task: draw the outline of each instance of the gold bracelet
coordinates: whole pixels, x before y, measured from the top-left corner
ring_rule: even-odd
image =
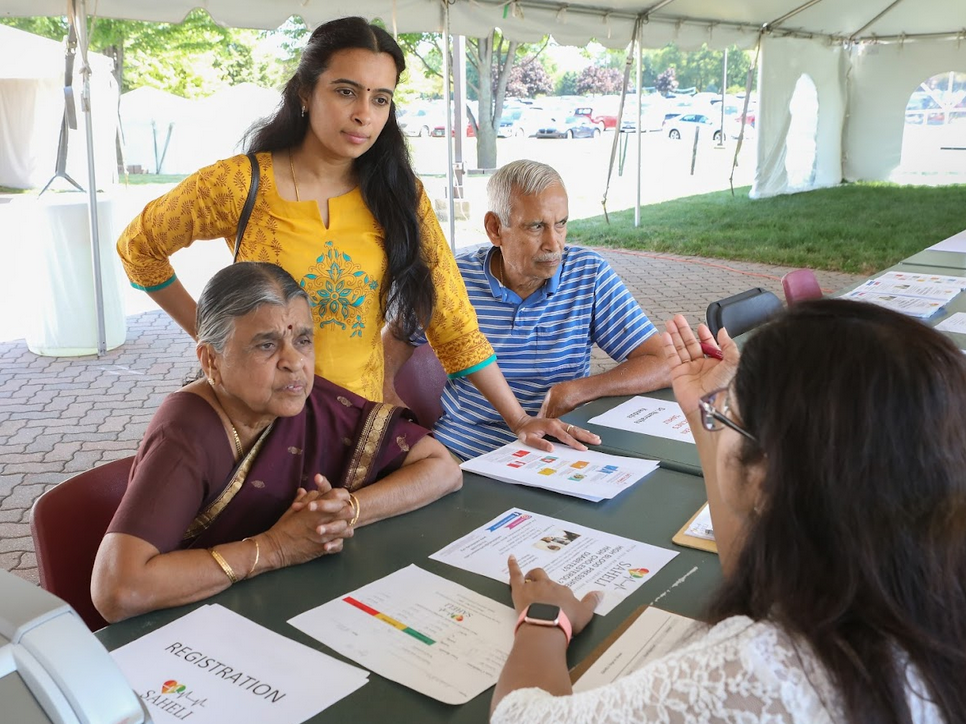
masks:
[[[256,538],[253,537],[243,538],[243,541],[252,541],[255,545],[256,552],[254,560],[250,569],[244,578],[246,579],[250,578],[254,572],[257,565],[259,561],[260,553],[260,549],[259,544]]]
[[[349,492],[350,505],[351,505],[353,512],[353,516],[349,523],[350,526],[354,526],[358,520],[360,515],[361,509],[360,503],[356,497],[353,493]]]
[[[214,548],[209,548],[208,551],[227,576],[232,584],[236,583],[238,579],[236,575],[231,567],[221,554],[217,552]]]

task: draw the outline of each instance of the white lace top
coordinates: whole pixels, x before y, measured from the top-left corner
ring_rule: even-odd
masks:
[[[754,622],[746,617],[733,617],[723,621],[678,650],[609,685],[578,694],[556,697],[538,688],[519,689],[503,698],[490,720],[495,724],[585,724],[690,723],[821,724],[846,721],[842,702],[825,669],[807,646],[797,642],[774,623]],[[940,713],[919,693],[926,689],[914,674],[910,674],[907,690],[914,724],[942,724]]]

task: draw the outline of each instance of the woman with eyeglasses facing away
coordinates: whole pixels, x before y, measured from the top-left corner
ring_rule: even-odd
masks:
[[[425,190],[412,169],[406,142],[396,122],[394,92],[406,65],[402,50],[389,33],[359,17],[346,17],[320,25],[312,33],[275,114],[256,125],[246,141],[260,168],[257,194],[239,249],[238,260],[273,263],[285,269],[308,293],[313,320],[316,374],[372,401],[383,400],[384,352],[381,333],[387,323],[399,339],[407,339],[421,326],[448,375],[469,378],[524,442],[549,451],[546,434],[583,450],[582,442],[599,443],[597,436],[552,419],[530,417],[519,404],[499,368],[492,347],[480,330],[464,285]],[[232,250],[253,176],[250,161],[242,154],[201,169],[163,196],[149,203],[120,236],[118,250],[131,284],[143,290],[196,340],[196,303],[176,277],[168,257],[197,240],[222,238]]]
[[[800,303],[750,336],[741,353],[724,329],[718,334],[723,360],[703,356],[700,342],[718,346],[704,324],[694,333],[681,315],[668,322],[665,343],[676,397],[689,419],[699,452],[725,581],[707,609],[708,628],[675,651],[604,687],[572,695],[565,658],[570,632],[577,633],[592,619],[596,593],[579,600],[537,568],[525,575],[511,558],[511,593],[518,612],[540,602],[536,618],[551,620],[558,606],[561,626],[522,624],[494,694],[492,722],[575,722],[767,722],[879,724],[966,723],[966,358],[949,339],[917,321],[878,307],[842,299]]]

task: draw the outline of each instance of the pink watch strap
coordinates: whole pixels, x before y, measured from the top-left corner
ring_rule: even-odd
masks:
[[[568,646],[572,639],[572,624],[564,611],[560,607],[556,625],[550,622],[544,622],[534,623],[533,620],[529,621],[532,625],[541,625],[545,627],[557,627],[566,634]],[[521,612],[514,630],[514,635],[523,624],[528,622],[527,620],[528,608]]]

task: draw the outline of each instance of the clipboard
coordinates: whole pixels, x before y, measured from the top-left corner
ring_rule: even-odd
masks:
[[[672,538],[672,542],[679,545],[717,554],[718,552],[716,541],[688,535],[687,532],[693,522],[704,510],[709,504],[705,503]]]

